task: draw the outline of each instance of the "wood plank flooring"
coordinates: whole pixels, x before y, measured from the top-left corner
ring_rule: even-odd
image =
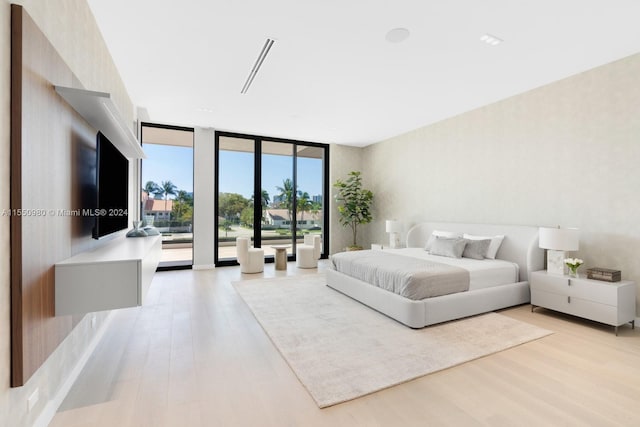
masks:
[[[102,340],[50,425],[54,427],[91,426],[364,426],[539,426],[631,426],[640,425],[640,330],[623,325],[617,338],[610,327],[540,309],[532,313],[528,305],[505,310],[501,313],[554,331],[553,335],[345,403],[321,410],[315,404],[231,285],[234,280],[302,274],[316,274],[316,270],[299,270],[290,262],[287,272],[274,271],[274,264],[268,264],[263,274],[241,276],[237,266],[199,272],[188,270],[156,273],[149,294],[149,302],[144,307],[116,311]]]

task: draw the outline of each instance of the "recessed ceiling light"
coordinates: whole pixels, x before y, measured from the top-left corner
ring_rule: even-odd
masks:
[[[408,29],[404,28],[396,28],[389,30],[385,37],[386,40],[391,43],[399,43],[405,40],[409,37],[410,33]]]
[[[485,34],[479,39],[482,41],[490,45],[495,46],[501,44],[504,40],[489,34]]]

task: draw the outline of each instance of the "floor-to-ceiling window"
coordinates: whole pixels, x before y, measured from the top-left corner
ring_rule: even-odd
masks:
[[[255,177],[254,164],[255,147],[252,139],[229,136],[216,137],[217,179],[218,184],[216,193],[217,199],[215,204],[217,208],[216,259],[225,260],[235,260],[236,254],[235,239],[240,236],[247,236],[254,240],[254,219],[253,198]]]
[[[236,263],[235,239],[239,236],[251,237],[254,246],[263,248],[267,262],[272,261],[274,256],[273,245],[286,245],[289,259],[295,259],[296,245],[301,243],[305,234],[316,233],[322,237],[324,247],[328,247],[328,222],[325,213],[325,196],[328,192],[328,145],[264,137],[216,132],[216,204],[217,208],[216,227],[216,248],[215,259],[216,265],[230,265]]]
[[[323,235],[325,214],[324,203],[323,181],[325,164],[324,161],[324,150],[318,147],[297,145],[296,152],[297,194],[297,219],[298,227],[303,233],[318,234]],[[328,243],[322,239],[323,247]]]
[[[162,235],[162,254],[159,266],[163,268],[190,267],[193,261],[193,205],[194,201],[193,184],[193,129],[189,128],[143,123],[141,127],[141,139],[146,158],[142,160],[141,171],[141,218],[145,224],[153,225]]]
[[[292,219],[294,213],[296,194],[294,187],[294,178],[293,157],[295,145],[290,143],[280,143],[265,140],[261,142],[261,185],[260,189],[262,196],[261,229],[260,235],[262,247],[264,248],[266,257],[273,257],[275,252],[270,245],[288,245],[287,254],[292,256],[293,252],[295,223]]]

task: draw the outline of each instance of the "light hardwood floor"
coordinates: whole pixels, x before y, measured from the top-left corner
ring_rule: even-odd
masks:
[[[315,274],[316,270],[299,270],[290,262],[287,272],[275,272],[273,264],[268,264],[263,274],[241,276],[238,267],[201,271],[188,270],[156,273],[149,295],[149,301],[144,307],[116,311],[101,342],[50,425],[54,427],[91,426],[418,426],[462,425],[515,426],[584,425],[601,426],[640,425],[640,330],[623,326],[617,338],[610,327],[539,309],[532,314],[528,305],[505,310],[503,314],[555,331],[553,335],[345,403],[324,409],[319,409],[265,334],[231,284],[234,280],[302,274]]]

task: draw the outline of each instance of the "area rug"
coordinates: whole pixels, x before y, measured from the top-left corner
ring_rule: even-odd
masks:
[[[315,275],[241,281],[232,283],[274,344],[321,409],[356,398],[447,368],[546,336],[550,331],[495,313],[490,313],[416,330],[407,327],[326,286],[324,274]]]

